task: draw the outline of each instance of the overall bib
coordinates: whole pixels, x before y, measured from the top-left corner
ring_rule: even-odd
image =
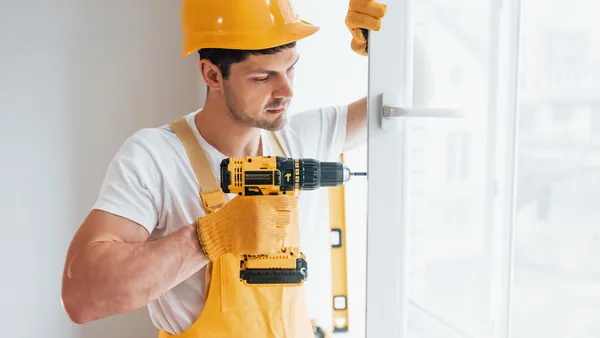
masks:
[[[211,277],[204,309],[194,324],[181,334],[174,336],[163,331],[159,331],[159,338],[177,337],[182,338],[218,338],[222,337],[233,338],[243,337],[254,338],[310,338],[314,337],[305,302],[303,287],[247,287],[239,280],[240,270],[240,257],[227,253],[208,265],[206,271]],[[225,197],[214,175],[204,152],[187,122],[182,118],[171,123],[171,127],[184,146],[201,189],[200,197],[207,214],[213,212],[225,203]],[[279,151],[278,156],[286,156],[274,133],[270,134]],[[297,211],[289,229],[298,229]]]

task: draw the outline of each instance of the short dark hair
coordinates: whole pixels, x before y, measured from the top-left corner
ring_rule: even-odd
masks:
[[[241,62],[251,55],[259,55],[274,54],[289,48],[294,48],[297,42],[292,42],[287,44],[265,49],[253,50],[238,50],[232,49],[208,48],[199,50],[200,59],[206,59],[218,66],[224,79],[228,78],[230,71],[230,67],[232,64]]]

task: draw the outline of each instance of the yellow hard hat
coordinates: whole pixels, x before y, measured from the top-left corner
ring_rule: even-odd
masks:
[[[183,0],[182,11],[183,49],[182,56],[184,57],[203,48],[221,48],[247,50],[253,50],[270,48],[296,41],[309,36],[317,32],[319,27],[300,19],[294,10],[289,0]]]

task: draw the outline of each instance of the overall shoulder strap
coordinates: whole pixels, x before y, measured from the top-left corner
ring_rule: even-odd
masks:
[[[183,144],[200,187],[200,197],[203,203],[207,213],[213,212],[225,203],[225,196],[216,179],[213,173],[209,162],[204,151],[200,145],[192,130],[187,122],[184,118],[179,118],[169,125]]]
[[[270,131],[268,133],[273,141],[276,147],[275,146],[275,151],[277,156],[282,156],[287,157],[284,150],[283,149],[280,142],[275,133],[276,132]]]

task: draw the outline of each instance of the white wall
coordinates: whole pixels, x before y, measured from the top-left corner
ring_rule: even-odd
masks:
[[[180,59],[179,1],[137,0],[96,2],[68,0],[58,1],[34,1],[0,0],[0,115],[3,128],[0,145],[0,205],[4,223],[1,250],[3,271],[0,283],[4,295],[0,315],[5,335],[17,337],[72,338],[126,337],[131,338],[156,336],[145,309],[81,326],[71,324],[60,305],[60,285],[65,253],[72,236],[94,201],[109,161],[125,139],[138,128],[165,123],[198,107],[204,101],[204,90],[196,70],[196,58]],[[308,1],[296,2],[297,11],[323,28],[317,35],[300,43],[301,61],[298,66],[292,111],[299,111],[324,105],[347,103],[367,94],[367,59],[352,52],[349,47],[350,36],[344,24],[347,2]],[[347,193],[356,197],[349,200],[348,226],[351,324],[354,337],[363,337],[364,319],[364,241],[366,181],[357,180],[348,186]],[[321,227],[316,227],[313,243],[308,249],[311,279],[308,285],[309,303],[312,315],[328,328],[331,324],[331,303],[329,287],[329,233],[328,214],[319,214]],[[356,170],[365,170],[366,151],[362,148],[347,155],[346,160]],[[322,196],[323,210],[327,210],[327,194]]]
[[[108,337],[119,338],[156,337],[145,309],[84,326],[72,325],[61,308],[60,285],[64,258],[69,241],[94,200],[109,161],[126,137],[139,128],[164,123],[196,108],[203,92],[198,85],[195,58],[180,60],[179,2],[154,0],[102,1],[1,0],[0,5],[0,145],[0,206],[3,223],[0,250],[2,269],[0,319],[4,336],[28,338]]]

